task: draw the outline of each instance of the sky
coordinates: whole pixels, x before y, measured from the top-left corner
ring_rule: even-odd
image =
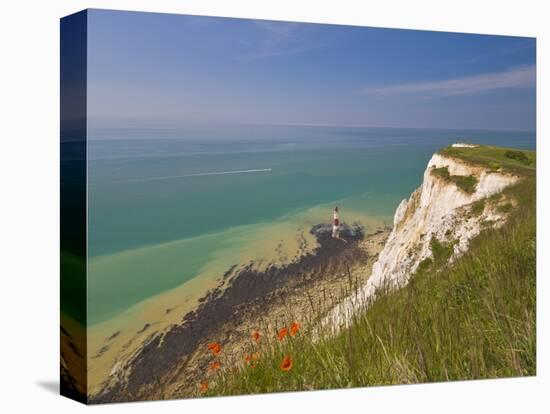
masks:
[[[107,122],[214,122],[436,128],[456,128],[522,130],[534,130],[536,122],[536,43],[534,38],[482,35],[316,24],[147,13],[91,10],[88,15],[88,114],[90,118]]]

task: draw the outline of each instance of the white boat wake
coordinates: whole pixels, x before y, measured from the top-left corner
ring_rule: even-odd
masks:
[[[182,175],[178,175],[144,178],[134,179],[120,180],[110,181],[107,183],[116,183],[137,182],[141,182],[156,181],[174,179],[190,177],[211,176],[221,175],[238,174],[252,173],[263,172],[271,172],[273,168],[264,168],[262,169],[234,170],[230,171],[207,172],[190,174]],[[97,182],[92,184],[98,184]]]

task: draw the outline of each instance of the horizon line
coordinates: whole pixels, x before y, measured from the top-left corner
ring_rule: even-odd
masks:
[[[168,118],[145,118],[129,117],[88,116],[88,120],[103,121],[107,120],[112,121],[122,120],[131,121],[156,122],[178,122],[182,125],[170,126],[156,126],[162,129],[175,129],[179,127],[188,126],[184,124],[207,124],[252,125],[293,126],[316,127],[341,128],[377,128],[400,129],[419,129],[442,130],[459,130],[482,131],[503,131],[526,132],[536,132],[538,129],[514,128],[482,127],[462,126],[464,127],[452,126],[402,126],[371,124],[339,123],[294,122],[286,121],[247,121],[225,120],[201,119],[187,119],[167,117]],[[125,128],[128,126],[119,126]]]

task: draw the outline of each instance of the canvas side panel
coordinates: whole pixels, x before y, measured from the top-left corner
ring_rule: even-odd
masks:
[[[87,76],[87,12],[83,11],[61,19],[60,36],[60,197],[60,317],[61,324],[60,387],[61,394],[84,403],[87,401],[87,380],[86,285],[87,230],[86,226],[87,160],[86,144]]]

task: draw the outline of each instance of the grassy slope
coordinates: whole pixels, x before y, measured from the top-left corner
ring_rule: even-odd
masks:
[[[494,170],[501,169],[523,176],[535,176],[536,152],[520,150],[527,158],[528,162],[524,163],[507,156],[507,152],[519,150],[511,148],[488,146],[478,146],[474,148],[462,148],[446,147],[439,151],[440,154],[455,157],[474,164],[480,164]]]
[[[256,367],[244,367],[235,372],[223,371],[215,376],[210,375],[210,395],[235,394],[348,387],[373,385],[533,375],[536,371],[535,303],[536,299],[535,198],[534,153],[526,152],[534,164],[527,166],[504,157],[504,150],[492,147],[482,147],[475,149],[460,149],[458,156],[468,161],[487,164],[491,162],[523,175],[526,179],[504,191],[518,203],[510,213],[508,222],[499,229],[487,229],[473,240],[468,253],[450,265],[436,261],[417,272],[405,288],[382,296],[364,313],[356,317],[350,328],[334,336],[326,336],[313,342],[311,332],[303,331],[280,342],[274,339],[275,333],[265,333],[260,348],[260,357]],[[282,371],[279,364],[286,354],[294,361],[290,371]]]

